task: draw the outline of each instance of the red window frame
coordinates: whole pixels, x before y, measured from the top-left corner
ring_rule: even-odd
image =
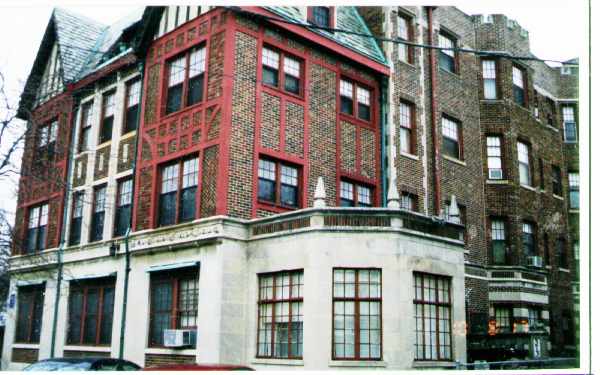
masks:
[[[382,268],[353,268],[337,267],[332,269],[332,355],[332,360],[358,360],[375,361],[383,359],[383,338],[382,334],[383,330],[382,291]],[[353,320],[354,324],[352,329],[354,340],[353,344],[354,348],[354,355],[351,357],[336,357],[335,324],[336,309],[335,308],[336,302],[348,302],[354,304],[353,313],[354,317]],[[379,315],[378,328],[371,329],[369,324],[369,341],[365,343],[360,341],[360,317],[366,315],[360,311],[360,302],[372,302],[379,303]],[[379,331],[378,346],[379,344],[379,356],[361,357],[360,353],[361,345],[371,345],[371,330]],[[368,271],[368,279],[367,283],[368,297],[360,297],[360,286],[365,284],[360,282],[359,275],[361,271]],[[344,279],[341,285],[344,291],[342,298],[336,295],[335,286],[340,283],[336,282],[336,270],[344,273]],[[354,284],[353,296],[347,298],[345,291],[345,286]],[[378,272],[379,276],[378,283],[371,283],[371,272]],[[378,286],[378,297],[371,297],[370,294],[372,285]],[[354,281],[346,282],[346,272],[354,272]],[[342,316],[347,316],[344,311]],[[366,316],[378,316],[368,314]],[[344,325],[344,334],[346,329]]]
[[[198,167],[196,171],[198,178],[196,182],[196,207],[198,202],[198,197],[200,182],[200,158],[198,154],[194,154],[172,161],[166,162],[160,166],[158,176],[158,186],[157,193],[158,195],[156,211],[156,227],[160,226],[160,199],[163,194],[162,190],[163,176],[165,168],[175,165],[177,165],[178,171],[178,177],[176,197],[176,201],[175,222],[171,224],[165,224],[161,226],[175,225],[180,223],[180,219],[179,215],[181,210],[180,203],[181,194],[183,189],[184,165],[185,162],[193,159],[197,159]],[[195,206],[195,212],[193,220],[198,217],[198,211]]]
[[[165,61],[164,74],[164,85],[162,98],[161,111],[162,117],[168,117],[187,109],[201,104],[207,101],[208,66],[209,62],[208,53],[205,42],[201,42],[176,55],[169,58]],[[204,48],[205,52],[204,75],[202,90],[202,99],[198,102],[188,106],[187,104],[188,94],[190,63],[190,58],[192,51]],[[181,100],[179,109],[169,113],[167,113],[169,82],[170,71],[172,62],[182,57],[183,55],[185,58],[184,79],[182,83],[182,89]],[[141,87],[141,91],[145,88]]]
[[[265,206],[269,206],[287,210],[292,210],[301,209],[303,205],[303,185],[302,187],[303,175],[302,166],[288,161],[284,161],[265,155],[260,155],[258,159],[259,163],[261,160],[269,162],[275,163],[275,201],[273,202],[266,200],[260,199],[259,194],[259,181],[260,177],[258,172],[259,164],[256,165],[257,171],[256,177],[257,175],[256,187],[257,191],[256,195],[258,203]],[[297,171],[297,206],[289,206],[281,203],[281,170],[282,166],[293,168]]]
[[[303,307],[303,269],[296,270],[273,272],[258,274],[258,288],[257,318],[257,339],[256,358],[272,358],[295,359],[302,359],[303,355],[297,356],[291,355],[292,351],[292,325],[293,321],[292,314],[292,303],[298,303]],[[275,308],[278,303],[288,303],[288,312],[287,323],[288,325],[287,356],[275,356],[275,330],[273,326],[276,322],[276,310]],[[270,348],[269,349],[270,355],[260,355],[261,313],[261,306],[266,306],[271,308]],[[287,286],[288,292],[288,298],[277,298],[276,289],[278,285],[276,284],[277,276],[288,276],[288,284],[282,284],[283,289]],[[272,278],[272,289],[271,294],[272,298],[267,298],[263,299],[261,296],[262,292],[261,280]],[[301,276],[299,283],[295,284],[293,276]],[[298,295],[294,298],[293,293],[294,286],[298,288]],[[298,343],[301,353],[303,353],[303,341]],[[303,309],[302,313],[300,322],[303,322]]]
[[[261,78],[262,78],[262,72],[264,64],[262,62],[262,55],[265,48],[279,54],[278,80],[278,84],[276,87],[265,82],[261,79],[261,83],[264,88],[269,88],[286,94],[296,98],[303,99],[305,95],[304,85],[306,73],[305,72],[305,60],[301,57],[297,55],[281,49],[270,44],[266,43],[262,45],[260,52],[261,62],[260,60]],[[294,60],[298,62],[300,66],[299,68],[300,76],[298,77],[299,83],[299,94],[285,90],[285,76],[286,74],[284,69],[286,57]]]
[[[112,337],[112,326],[114,315],[114,310],[116,287],[116,280],[113,276],[108,278],[98,279],[86,281],[79,281],[75,280],[71,282],[69,293],[69,302],[67,318],[70,322],[70,315],[72,310],[71,297],[74,292],[83,292],[82,308],[80,320],[80,337],[78,341],[72,341],[69,334],[70,324],[67,333],[67,345],[74,345],[97,346],[110,346]],[[98,297],[96,316],[96,325],[93,329],[95,330],[95,339],[94,343],[84,342],[84,336],[86,329],[86,319],[88,315],[88,294],[92,290],[98,290]],[[109,317],[111,330],[109,330],[110,338],[108,343],[101,343],[100,333],[104,317],[104,307],[106,290],[113,288],[112,312]]]
[[[345,117],[363,124],[368,124],[369,126],[373,126],[375,119],[375,112],[374,108],[375,104],[374,96],[375,92],[375,88],[357,81],[342,74],[338,82],[338,90],[337,94],[338,100],[338,111],[339,115]],[[353,114],[342,112],[341,103],[341,81],[345,81],[352,84],[353,98],[352,96],[353,106]],[[359,87],[369,92],[369,120],[361,119],[358,114],[359,104],[357,94],[357,88]]]
[[[448,276],[439,275],[421,272],[413,272],[413,280],[414,296],[413,303],[415,310],[415,336],[422,334],[423,352],[421,358],[418,354],[419,348],[417,337],[415,337],[415,361],[450,361],[454,358],[453,351],[452,322],[452,278]],[[435,331],[436,343],[436,350],[437,358],[426,358],[425,354],[426,344],[425,315],[419,317],[417,314],[418,310],[417,306],[423,306],[423,313],[426,306],[432,306],[435,310],[435,317],[436,327]],[[448,309],[448,332],[441,333],[448,333],[449,342],[447,346],[450,356],[445,358],[440,356],[440,308],[444,308]],[[425,278],[433,279],[434,283],[435,298],[432,302],[425,298]],[[447,281],[448,289],[448,301],[443,301],[440,297],[440,290],[442,290],[439,285],[440,281]],[[417,279],[420,279],[420,289],[418,286]],[[421,330],[419,330],[419,324],[421,324]],[[420,300],[419,296],[423,296]]]
[[[342,191],[342,183],[347,183],[353,185],[353,197],[354,207],[360,207],[359,203],[365,203],[359,202],[358,197],[358,187],[369,189],[371,202],[369,207],[376,207],[375,192],[375,187],[369,183],[365,183],[360,181],[353,180],[349,178],[342,177],[339,181],[337,188],[338,188],[337,201],[337,205],[341,207],[342,195],[341,197]]]
[[[169,329],[196,329],[198,316],[198,303],[192,304],[192,309],[184,311],[195,313],[196,325],[192,326],[180,326],[179,321],[180,314],[183,310],[179,309],[180,297],[179,292],[181,281],[194,281],[196,287],[191,291],[196,293],[196,303],[199,297],[199,266],[189,267],[190,268],[172,270],[172,271],[155,272],[151,273],[150,278],[149,296],[150,304],[149,312],[148,347],[165,347],[161,345],[158,345],[152,340],[153,332],[152,322],[154,318],[155,311],[155,307],[153,299],[153,290],[157,284],[170,284],[171,290],[171,305],[169,309],[161,311],[170,313],[169,324]]]

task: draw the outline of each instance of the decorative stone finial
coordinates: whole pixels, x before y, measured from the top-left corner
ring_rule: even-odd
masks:
[[[453,223],[460,223],[460,213],[455,195],[452,195],[449,209],[448,218],[449,216],[449,221]]]
[[[326,207],[326,195],[324,183],[323,178],[320,176],[317,181],[316,190],[315,188],[313,207]]]
[[[396,185],[396,179],[394,178],[388,189],[387,200],[387,207],[396,209],[400,208],[400,198]]]

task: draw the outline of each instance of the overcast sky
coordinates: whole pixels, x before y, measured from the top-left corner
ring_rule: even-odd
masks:
[[[72,0],[68,1],[52,2],[40,0],[3,0],[0,6],[0,69],[7,78],[7,91],[15,105],[32,65],[52,10],[52,6],[57,5],[107,24],[111,23],[133,11],[137,7],[145,4],[140,1],[89,1],[85,2]],[[518,0],[458,1],[445,1],[439,5],[455,5],[468,14],[483,14],[502,13],[517,21],[521,26],[528,30],[532,52],[541,58],[563,61],[586,54],[588,36],[584,27],[587,2],[583,0],[552,0],[536,1]],[[0,181],[0,207],[13,211],[16,203],[14,185],[6,181]],[[415,1],[402,1],[401,4],[423,4]],[[380,5],[381,2],[372,2],[367,5]],[[274,4],[282,4],[282,1],[269,1]],[[438,1],[431,1],[427,4],[441,3]],[[153,1],[155,5],[166,3]]]

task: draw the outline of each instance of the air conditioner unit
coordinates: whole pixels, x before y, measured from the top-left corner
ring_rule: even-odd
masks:
[[[196,342],[196,330],[180,329],[168,329],[164,330],[164,334],[163,338],[165,347],[181,347],[194,346]]]
[[[489,178],[492,179],[502,179],[502,170],[500,169],[490,169],[489,172]]]
[[[527,265],[529,266],[542,268],[542,258],[539,256],[528,256],[527,259]]]

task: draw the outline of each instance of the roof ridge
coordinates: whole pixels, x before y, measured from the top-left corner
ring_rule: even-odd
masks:
[[[63,13],[68,16],[76,18],[91,24],[99,28],[105,28],[109,26],[99,21],[94,19],[66,9],[67,8],[58,7],[54,7],[53,9],[52,16],[54,16],[55,15],[57,11]]]

